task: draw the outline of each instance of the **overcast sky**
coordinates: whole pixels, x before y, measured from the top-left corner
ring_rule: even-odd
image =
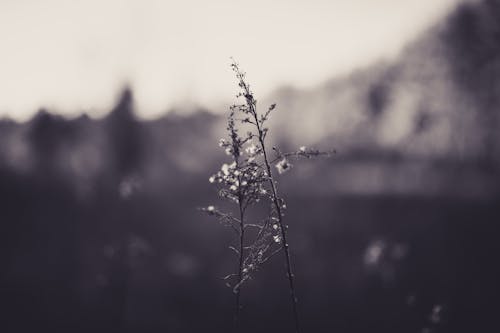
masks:
[[[129,82],[134,90],[140,115],[149,118],[157,116],[171,106],[196,103],[211,106],[232,98],[237,88],[229,67],[229,56],[235,57],[245,70],[258,96],[267,94],[280,84],[309,87],[380,59],[394,57],[403,46],[432,24],[437,21],[460,0],[254,0],[250,1],[230,0],[83,0],[0,0],[0,116],[8,115],[17,119],[26,119],[42,105],[70,115],[85,111],[97,116],[112,105],[120,88]]]

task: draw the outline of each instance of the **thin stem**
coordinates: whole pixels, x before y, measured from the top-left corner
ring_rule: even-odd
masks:
[[[280,247],[276,250],[263,260],[262,259],[261,265],[262,265],[268,261],[273,257],[279,253],[283,248],[284,247]]]
[[[294,277],[292,269],[291,259],[288,241],[287,240],[286,229],[283,221],[281,207],[279,200],[278,191],[273,177],[271,168],[265,147],[264,136],[264,132],[259,121],[255,106],[253,97],[248,86],[241,77],[240,79],[241,85],[245,92],[246,101],[250,112],[254,118],[256,127],[258,132],[258,137],[262,150],[265,164],[268,175],[269,182],[272,192],[272,200],[278,216],[278,220],[280,228],[286,264],[287,274],[289,282],[290,293],[296,333],[300,333],[300,329],[296,295]]]
[[[241,230],[239,244],[240,244],[239,255],[238,283],[241,284],[243,277],[244,250],[244,231],[243,214],[243,210],[241,204],[239,204],[240,212],[240,226]],[[234,325],[235,333],[238,329],[240,319],[240,315],[241,305],[240,301],[241,291],[241,286],[238,286],[236,290],[236,305],[235,312]]]
[[[264,144],[263,136],[259,134],[259,140],[262,146],[263,153],[267,171],[269,176],[269,181],[272,191],[272,198],[278,217],[278,222],[280,226],[281,233],[283,246],[285,257],[287,272],[289,283],[292,306],[295,324],[295,329],[297,333],[301,332],[300,331],[298,312],[297,305],[297,300],[295,288],[294,277],[292,269],[290,252],[289,249],[289,245],[287,240],[286,229],[282,217],[281,206],[278,200],[278,192],[272,174],[271,168],[267,158],[267,155]],[[261,132],[260,125],[256,125],[260,134]]]
[[[244,197],[240,186],[238,186],[238,202],[240,217],[240,234],[239,245],[240,245],[239,254],[238,282],[236,290],[236,304],[234,322],[234,331],[237,332],[239,327],[240,320],[241,304],[241,285],[243,278],[244,254],[244,236],[245,232],[244,215],[244,210],[243,201]],[[238,169],[239,165],[239,158],[235,155],[235,161]],[[241,178],[242,177],[238,176],[238,183],[241,184]]]
[[[300,157],[309,158],[313,156],[316,157],[324,156],[328,157],[335,153],[335,151],[329,151],[325,152],[321,151],[316,151],[308,154],[295,152],[281,153],[271,161],[270,160],[270,164],[273,164],[279,160],[285,157],[294,157],[298,158]]]

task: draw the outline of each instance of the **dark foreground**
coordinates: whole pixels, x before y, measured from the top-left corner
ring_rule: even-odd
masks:
[[[215,201],[214,192],[166,191],[159,193],[139,193],[125,200],[102,188],[92,199],[81,200],[63,185],[40,179],[31,179],[4,172],[0,178],[1,221],[0,332],[226,332],[231,330],[233,295],[219,278],[231,272],[236,262],[228,249],[231,232],[195,211],[195,206]],[[498,288],[498,271],[500,200],[390,195],[356,196],[303,196],[293,193],[288,196],[290,235],[300,297],[299,304],[304,332],[424,332],[426,328],[433,332],[494,332],[498,325],[495,319],[499,307],[495,292]],[[277,256],[266,270],[261,271],[243,290],[244,305],[242,326],[246,332],[290,332],[292,328],[284,268]]]

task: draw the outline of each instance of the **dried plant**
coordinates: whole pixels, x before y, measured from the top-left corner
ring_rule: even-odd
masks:
[[[284,211],[286,207],[285,200],[279,196],[278,183],[273,174],[272,164],[280,174],[287,172],[292,166],[290,158],[308,158],[331,155],[335,151],[327,152],[301,147],[296,151],[284,153],[275,147],[272,148],[275,156],[271,159],[266,143],[268,132],[267,121],[277,105],[273,104],[263,113],[257,112],[257,102],[245,78],[245,73],[241,71],[238,64],[233,60],[231,67],[236,76],[240,90],[236,97],[245,101],[240,104],[235,104],[230,107],[227,125],[228,138],[220,140],[219,144],[231,158],[230,164],[224,163],[219,171],[210,177],[209,181],[217,186],[219,196],[237,205],[236,216],[231,212],[227,212],[213,206],[200,209],[214,216],[224,225],[233,229],[237,236],[235,245],[229,248],[238,255],[238,271],[223,278],[236,295],[236,303],[234,319],[235,328],[238,327],[241,308],[241,286],[252,277],[263,265],[280,252],[284,254],[296,332],[300,332],[296,291],[287,232],[288,226],[284,224]],[[248,210],[257,205],[266,205],[267,214],[263,219],[248,218]]]

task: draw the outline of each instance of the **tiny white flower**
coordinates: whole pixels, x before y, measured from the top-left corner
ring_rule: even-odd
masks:
[[[240,171],[236,170],[234,173],[234,175],[238,176],[239,174],[240,176]]]
[[[248,184],[247,181],[242,181],[241,185],[244,186],[246,186]]]
[[[305,152],[306,151],[306,147],[304,146],[302,146],[298,149],[302,152]]]
[[[229,165],[225,163],[224,163],[221,168],[221,170],[226,176],[229,175]]]
[[[290,164],[286,158],[284,158],[279,162],[275,165],[280,175],[281,174],[289,170],[292,166],[292,164]]]
[[[228,148],[225,149],[226,156],[227,155],[231,155],[232,153],[232,149],[228,147]]]
[[[230,190],[235,191],[237,190],[237,186],[233,185],[231,185],[230,188]]]
[[[278,235],[274,235],[276,236],[273,236],[273,240],[277,243],[280,243],[281,240],[279,236]]]
[[[273,228],[274,230],[278,230],[278,225],[277,224],[273,224]]]
[[[212,175],[209,179],[210,184],[211,183],[214,183],[215,179],[214,175],[213,177]]]
[[[215,210],[214,206],[208,206],[207,209],[207,211],[212,212]]]
[[[250,146],[245,149],[246,153],[250,155],[255,155],[257,152],[257,147],[253,144],[250,145]]]

